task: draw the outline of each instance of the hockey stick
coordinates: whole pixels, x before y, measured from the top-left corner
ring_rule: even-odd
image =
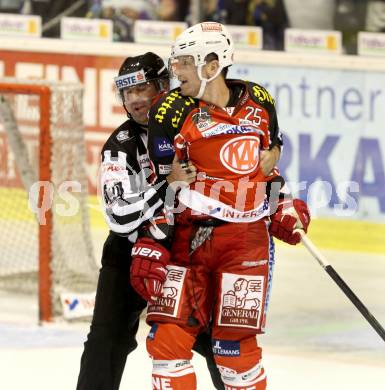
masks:
[[[354,305],[369,323],[381,338],[385,342],[385,331],[381,324],[377,320],[369,311],[367,308],[334,269],[306,235],[303,230],[298,229],[297,231],[300,233],[302,242],[307,249],[311,254],[345,294]]]

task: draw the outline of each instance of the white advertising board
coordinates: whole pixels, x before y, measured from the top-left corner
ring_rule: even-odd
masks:
[[[184,31],[187,27],[187,23],[181,22],[163,22],[148,20],[136,20],[134,26],[134,38],[135,42],[140,43],[145,43],[160,44],[171,45],[177,36]]]
[[[240,49],[256,49],[261,50],[263,46],[263,33],[261,27],[253,26],[245,26],[227,25],[226,27],[232,36],[234,41],[235,48]]]
[[[61,39],[75,40],[90,41],[88,40],[110,42],[113,40],[113,24],[111,20],[103,19],[94,19],[71,17],[65,17],[61,19]]]
[[[380,56],[385,57],[385,33],[360,32],[358,34],[358,54],[366,56]]]
[[[342,35],[340,31],[314,30],[291,29],[290,28],[285,30],[285,50],[291,52],[315,53],[332,54],[341,54],[342,50]]]
[[[41,38],[41,16],[31,15],[5,14],[0,14],[0,36],[9,36],[31,38]]]

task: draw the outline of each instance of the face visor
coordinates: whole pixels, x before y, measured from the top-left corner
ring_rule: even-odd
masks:
[[[168,68],[170,75],[171,78],[177,78],[181,71],[191,70],[192,68],[196,66],[195,64],[194,57],[190,55],[182,55],[180,56],[174,56],[170,57],[168,64]]]
[[[196,69],[198,77],[200,81],[200,86],[197,95],[192,97],[194,97],[199,99],[203,96],[207,83],[212,81],[219,75],[223,68],[224,67],[220,66],[215,74],[211,78],[207,78],[203,77],[202,72],[203,66],[207,63],[205,59],[203,62],[197,64],[194,56],[190,55],[181,55],[179,56],[171,56],[169,60],[169,73],[173,79],[178,79],[178,77],[181,73],[185,76],[188,76],[188,72],[190,72],[194,69]]]

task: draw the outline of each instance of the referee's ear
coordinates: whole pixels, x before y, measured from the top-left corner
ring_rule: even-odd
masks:
[[[164,92],[168,92],[170,89],[170,83],[169,79],[161,79],[159,80],[158,81],[158,92],[160,93]]]

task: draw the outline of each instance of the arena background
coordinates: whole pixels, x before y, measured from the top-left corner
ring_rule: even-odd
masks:
[[[313,218],[309,236],[381,323],[385,325],[385,163],[385,56],[370,57],[342,54],[292,53],[277,51],[240,49],[236,51],[235,64],[230,70],[229,77],[248,79],[264,85],[276,100],[278,116],[285,143],[280,167],[295,194],[309,201]],[[268,389],[383,389],[385,381],[385,356],[384,343],[303,247],[292,247],[278,242],[276,266],[267,332],[260,340],[268,373]],[[100,149],[110,132],[125,119],[112,82],[124,57],[154,50],[166,60],[169,55],[169,45],[67,41],[61,39],[0,37],[0,77],[37,78],[78,82],[84,85],[84,113],[87,173],[90,195],[88,201],[96,259],[100,258],[101,248],[107,233],[97,194],[97,178]],[[3,368],[0,383],[1,388],[67,390],[75,387],[81,353],[88,326],[87,322],[75,323],[58,322],[41,327],[37,326],[37,302],[35,297],[20,297],[0,292],[0,364]],[[149,389],[151,364],[143,344],[148,328],[143,322],[139,334],[140,347],[128,359],[121,389]],[[200,389],[211,389],[204,361],[194,356]],[[0,165],[0,175],[8,178],[13,174],[5,163]],[[6,150],[2,148],[4,133],[0,132],[1,161],[7,160]],[[7,196],[7,188],[1,188],[0,196]],[[31,137],[31,145],[37,140]]]

